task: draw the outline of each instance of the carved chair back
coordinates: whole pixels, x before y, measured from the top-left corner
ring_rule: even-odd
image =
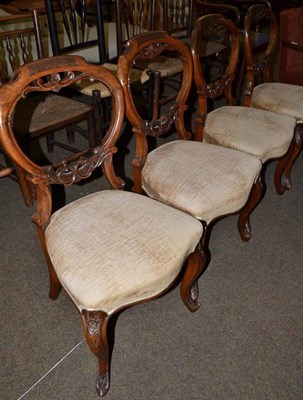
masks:
[[[174,125],[181,139],[187,139],[191,138],[191,133],[186,130],[184,120],[184,114],[187,108],[186,102],[191,88],[193,72],[192,60],[189,48],[180,40],[172,37],[166,32],[155,31],[142,33],[127,42],[125,52],[120,56],[118,64],[118,77],[123,87],[127,106],[126,115],[131,125],[133,133],[136,139],[136,155],[133,161],[134,175],[134,183],[135,191],[141,192],[141,172],[149,150],[148,145],[148,137],[156,138],[170,131]],[[180,88],[177,97],[173,96],[173,101],[169,104],[158,119],[145,120],[141,117],[139,109],[136,105],[131,88],[128,83],[132,67],[142,60],[153,60],[162,53],[164,53],[168,50],[182,60],[183,70]]]
[[[68,1],[61,1],[49,0],[45,0],[45,5],[47,16],[48,26],[53,55],[58,55],[77,52],[83,50],[97,47],[98,51],[98,56],[95,61],[98,63],[103,64],[107,61],[108,57],[106,53],[104,25],[101,0],[87,1],[72,0]]]
[[[198,99],[198,107],[195,119],[195,136],[196,140],[203,140],[203,130],[208,109],[208,100],[212,100],[224,94],[227,105],[233,105],[232,85],[236,70],[239,52],[239,35],[237,27],[232,21],[225,18],[219,14],[210,14],[200,17],[196,22],[192,33],[191,42],[191,46],[194,68],[194,79],[197,91]],[[203,70],[205,65],[201,60],[204,56],[206,45],[215,37],[220,37],[224,38],[224,42],[227,46],[226,53],[225,65],[223,69],[219,68],[215,75],[209,77]]]
[[[94,169],[101,166],[111,185],[116,188],[122,188],[122,182],[116,176],[112,168],[112,155],[116,150],[114,146],[120,132],[124,116],[124,103],[123,90],[115,77],[103,67],[87,64],[81,56],[59,56],[36,61],[22,66],[16,70],[12,81],[0,87],[0,144],[15,165],[25,171],[27,180],[35,187],[37,206],[37,213],[32,217],[37,226],[44,247],[44,230],[50,218],[52,209],[51,184],[59,184],[70,185],[90,176]],[[112,117],[110,126],[100,146],[85,150],[55,164],[44,166],[37,165],[24,154],[15,137],[12,124],[14,113],[18,101],[34,92],[58,92],[76,82],[87,79],[99,81],[109,88],[112,95]]]
[[[247,80],[244,97],[244,105],[249,105],[252,92],[255,85],[264,82],[269,82],[273,80],[272,76],[272,72],[278,35],[278,27],[276,17],[273,11],[267,5],[257,4],[259,5],[254,5],[249,8],[245,17],[244,29],[245,33],[245,41],[244,45],[246,66],[246,76]],[[252,38],[256,33],[260,33],[262,31],[268,32],[269,40],[267,46],[261,51],[255,52],[252,42]]]

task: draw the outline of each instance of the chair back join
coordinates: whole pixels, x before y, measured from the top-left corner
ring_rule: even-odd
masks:
[[[34,218],[37,225],[44,225],[48,222],[51,212],[51,199],[50,184],[57,184],[71,185],[90,176],[96,167],[102,166],[108,179],[112,186],[117,188],[122,186],[121,181],[117,179],[112,168],[112,154],[116,151],[114,146],[120,132],[124,116],[124,100],[122,88],[116,78],[108,71],[102,67],[87,64],[81,56],[60,56],[36,61],[22,66],[16,70],[12,81],[0,87],[0,144],[4,149],[9,158],[26,173],[28,181],[35,186],[36,191],[38,215]],[[87,79],[101,82],[112,92],[112,117],[110,126],[100,146],[81,151],[68,158],[54,164],[46,166],[38,165],[28,158],[19,146],[14,134],[12,123],[15,108],[19,100],[28,96],[34,92],[58,92],[62,89],[78,81]]]
[[[71,0],[67,2],[62,1],[58,2],[53,0],[45,0],[45,5],[47,16],[49,33],[50,37],[53,55],[58,55],[77,52],[91,48],[97,47],[98,51],[98,56],[95,60],[96,63],[104,64],[108,58],[106,53],[104,25],[101,0],[89,1],[83,1]]]
[[[0,65],[0,84],[8,82],[16,68],[23,64],[33,60],[37,55],[37,58],[43,58],[43,51],[41,35],[37,11],[33,11],[33,14],[28,14],[0,17],[0,24],[3,29],[0,33],[1,48]],[[19,22],[26,22],[27,27],[22,27],[15,29],[10,28],[13,24],[18,26]]]
[[[245,39],[244,46],[246,66],[246,86],[244,96],[244,105],[249,106],[253,89],[256,85],[265,82],[269,82],[273,80],[272,75],[272,71],[278,35],[278,27],[275,15],[267,5],[257,4],[250,7],[247,12],[244,23]],[[253,45],[253,37],[261,33],[265,31],[269,38],[267,45],[263,47],[262,51],[255,52]]]
[[[198,108],[195,119],[196,129],[195,134],[196,140],[203,140],[203,129],[207,113],[208,99],[212,100],[224,94],[227,105],[233,105],[232,86],[235,75],[239,52],[239,35],[237,27],[232,21],[225,18],[219,14],[210,14],[201,17],[197,20],[192,33],[191,42],[191,46],[194,68],[194,80],[196,85],[198,97]],[[208,43],[212,43],[214,41],[218,41],[226,45],[224,65],[207,72],[203,59],[207,50]]]

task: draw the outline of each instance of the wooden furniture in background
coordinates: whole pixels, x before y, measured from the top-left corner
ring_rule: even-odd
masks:
[[[62,56],[34,62],[19,68],[15,80],[0,88],[0,141],[6,152],[16,165],[25,171],[28,181],[35,186],[37,195],[36,213],[31,218],[36,225],[49,270],[51,299],[56,299],[63,287],[79,311],[87,344],[99,362],[96,387],[100,396],[105,395],[109,388],[109,355],[107,326],[111,316],[132,305],[154,299],[164,293],[178,277],[184,264],[185,269],[181,285],[181,298],[190,311],[196,311],[200,305],[197,300],[196,281],[204,266],[204,252],[199,243],[203,230],[202,225],[193,217],[141,195],[122,191],[123,183],[115,174],[112,163],[112,157],[116,151],[115,144],[122,127],[125,107],[123,91],[117,79],[104,67],[89,65],[79,56]],[[111,123],[102,144],[79,154],[54,166],[50,165],[42,167],[29,160],[16,143],[11,119],[17,101],[33,91],[56,91],[81,79],[93,79],[102,82],[111,93],[112,105]],[[97,167],[101,167],[113,190],[100,190],[70,203],[52,214],[51,184],[69,185],[88,178]]]
[[[69,144],[64,140],[59,140],[59,136],[63,137],[61,132],[54,135],[55,131],[66,128],[71,143],[74,137],[74,133],[77,132],[87,137],[90,146],[95,146],[97,141],[96,134],[94,116],[94,110],[92,106],[78,102],[65,96],[52,93],[45,94],[42,92],[28,97],[18,104],[14,118],[14,128],[19,142],[28,149],[28,154],[30,154],[30,141],[42,137],[46,137],[47,141],[47,148],[49,152],[54,152],[54,145],[73,152],[78,150]],[[17,24],[18,21],[28,20],[29,27],[27,28],[8,30],[0,32],[0,39],[3,45],[0,62],[0,80],[1,86],[9,81],[17,67],[32,60],[32,55],[30,49],[36,46],[39,58],[43,58],[43,49],[40,31],[38,15],[35,10],[32,14],[21,14],[13,16],[0,17],[0,23]],[[23,175],[22,171],[17,168],[15,172],[26,204],[28,205],[32,204],[32,195],[30,188]],[[88,128],[87,130],[76,125],[76,123],[87,120]],[[12,173],[11,177],[15,177]]]

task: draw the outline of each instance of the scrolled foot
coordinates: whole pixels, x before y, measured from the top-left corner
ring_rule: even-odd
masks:
[[[207,263],[205,253],[201,246],[199,245],[195,252],[190,255],[188,259],[187,265],[183,279],[180,287],[181,297],[186,307],[192,312],[194,312],[198,310],[200,306],[198,299],[199,295],[198,282],[197,280],[205,267]]]
[[[251,239],[252,236],[251,231],[251,226],[249,218],[248,220],[246,220],[244,224],[241,224],[239,221],[238,228],[242,241],[247,242]]]
[[[190,306],[190,310],[193,312],[197,311],[201,305],[198,301],[199,296],[199,292],[198,281],[195,281],[190,290],[189,291],[188,302]]]
[[[108,371],[107,373],[98,375],[96,383],[96,389],[99,396],[102,397],[106,395],[109,389],[109,378]]]

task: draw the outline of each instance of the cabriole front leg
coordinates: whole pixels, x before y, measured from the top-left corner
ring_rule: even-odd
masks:
[[[93,354],[98,358],[98,362],[99,366],[98,375],[96,383],[96,389],[99,395],[99,396],[103,397],[108,391],[109,387],[109,367],[108,352],[107,329],[107,325],[109,317],[105,312],[101,311],[92,311],[82,310],[81,314],[85,338],[88,345]]]
[[[182,280],[180,289],[181,297],[186,307],[192,312],[197,311],[201,304],[198,301],[199,292],[198,285],[198,279],[204,269],[206,265],[206,258],[204,250],[201,245],[198,245],[196,249],[188,258],[185,272]]]

